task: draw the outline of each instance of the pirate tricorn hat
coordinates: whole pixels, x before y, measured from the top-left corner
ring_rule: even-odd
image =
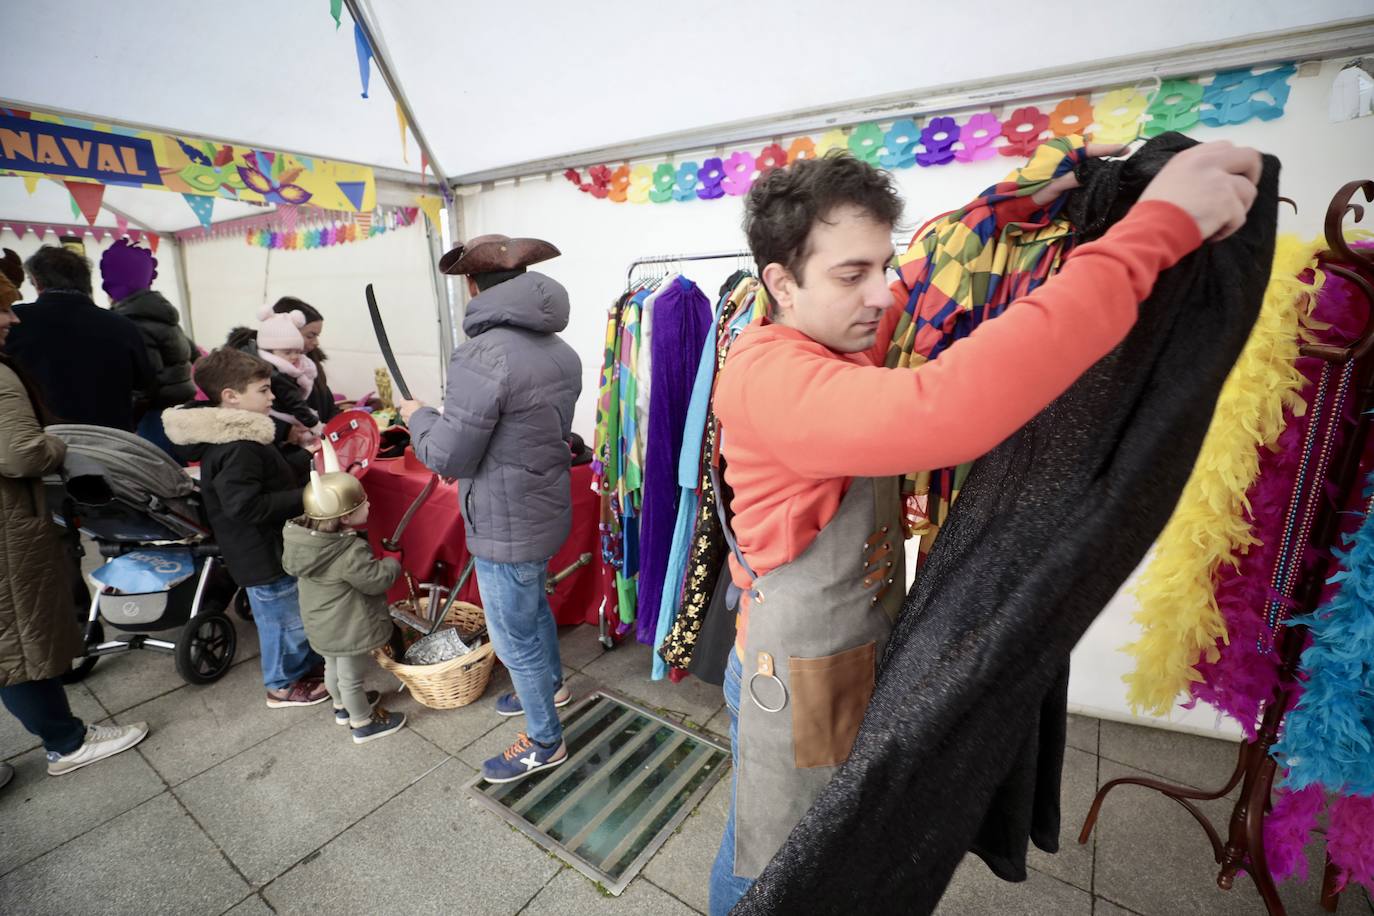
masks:
[[[486,234],[456,245],[440,259],[439,266],[442,273],[452,275],[470,275],[521,269],[561,255],[560,250],[547,241],[531,238],[512,238],[499,234]]]
[[[323,476],[312,467],[309,481],[303,493],[303,501],[306,515],[315,520],[325,520],[345,517],[367,502],[367,496],[361,482],[352,475],[340,470],[338,457],[326,436],[320,440],[325,470]]]

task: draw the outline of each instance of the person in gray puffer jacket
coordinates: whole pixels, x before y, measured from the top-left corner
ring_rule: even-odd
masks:
[[[556,335],[569,324],[569,299],[563,285],[526,267],[560,254],[546,241],[487,235],[455,247],[440,262],[441,272],[467,276],[471,300],[462,326],[469,339],[455,351],[450,364],[443,413],[411,400],[399,405],[418,458],[435,473],[460,479],[460,497],[469,551],[473,554],[492,646],[510,672],[516,692],[498,698],[497,711],[506,716],[528,715],[527,729],[508,751],[487,761],[483,773],[489,781],[506,782],[561,763],[567,757],[555,708],[571,701],[562,681],[556,626],[544,592],[548,563],[569,535],[572,520],[569,437],[575,404],[581,391],[581,362],[573,349]]]

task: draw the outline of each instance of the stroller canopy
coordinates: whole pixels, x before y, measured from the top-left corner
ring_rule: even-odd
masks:
[[[131,433],[107,427],[67,424],[48,426],[45,431],[64,441],[68,448],[64,469],[70,494],[80,502],[100,503],[116,496],[140,506],[149,505],[154,499],[168,505],[180,503],[196,492],[196,483],[167,455],[155,445]]]

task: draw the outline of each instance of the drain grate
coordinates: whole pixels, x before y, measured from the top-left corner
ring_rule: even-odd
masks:
[[[714,740],[682,728],[641,707],[604,692],[594,693],[562,718],[570,759],[552,771],[513,783],[493,785],[478,777],[469,786],[470,793],[506,821],[618,896],[729,766],[729,749]]]

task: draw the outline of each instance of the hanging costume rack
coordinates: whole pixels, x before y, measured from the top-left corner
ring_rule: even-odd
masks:
[[[1324,233],[1330,249],[1319,254],[1321,269],[1347,280],[1369,300],[1370,312],[1363,334],[1350,346],[1303,344],[1300,355],[1323,360],[1321,383],[1311,405],[1317,415],[1331,411],[1331,436],[1342,421],[1342,407],[1348,393],[1354,407],[1343,414],[1354,417],[1353,429],[1337,449],[1325,448],[1292,485],[1319,493],[1327,486],[1333,487],[1339,498],[1312,500],[1318,507],[1303,519],[1306,545],[1319,559],[1301,573],[1292,562],[1287,571],[1300,577],[1293,595],[1292,616],[1299,619],[1316,611],[1331,570],[1331,548],[1337,546],[1341,506],[1359,484],[1359,466],[1369,432],[1370,412],[1374,405],[1374,258],[1353,251],[1343,236],[1344,215],[1353,211],[1359,222],[1365,209],[1351,201],[1359,191],[1374,203],[1374,181],[1350,181],[1337,192],[1327,210]],[[1220,867],[1217,884],[1229,891],[1239,870],[1251,876],[1270,916],[1287,916],[1265,856],[1264,827],[1278,766],[1272,753],[1297,689],[1300,658],[1307,642],[1307,626],[1278,624],[1274,640],[1279,662],[1277,691],[1266,706],[1256,738],[1241,745],[1235,769],[1224,786],[1210,793],[1135,776],[1110,781],[1098,791],[1078,839],[1086,844],[1108,793],[1119,785],[1140,785],[1177,801],[1200,824],[1211,842],[1215,861]],[[1194,802],[1222,799],[1239,784],[1243,787],[1231,814],[1226,842]],[[1328,856],[1320,903],[1332,913],[1337,907],[1336,871]],[[1288,551],[1299,557],[1301,550]]]
[[[673,264],[717,260],[739,260],[752,267],[753,255],[747,250],[731,250],[711,252],[653,255],[636,258],[629,264],[626,275],[626,288],[633,283],[635,270],[645,265],[660,264]],[[603,602],[598,614],[599,640],[604,649],[612,649],[616,644],[612,632],[611,614],[613,610],[608,602]]]
[[[688,254],[655,255],[638,258],[631,262],[627,271],[626,280],[627,285],[631,282],[636,268],[648,264],[672,264],[686,262],[731,259],[745,259],[752,263],[752,253],[747,250]]]

